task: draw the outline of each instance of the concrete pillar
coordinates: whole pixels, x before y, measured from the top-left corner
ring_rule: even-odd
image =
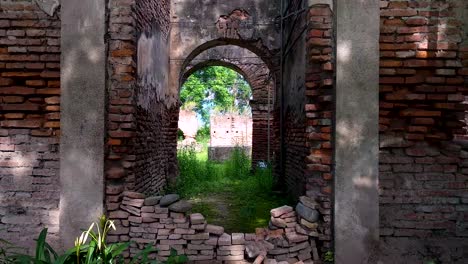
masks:
[[[375,245],[379,238],[379,213],[378,176],[379,98],[379,0],[363,0],[357,1],[335,0],[337,54],[336,69],[336,115],[335,160],[335,193],[334,224],[335,248],[335,263],[342,264],[367,263]]]
[[[105,22],[105,0],[62,0],[61,15],[62,20],[61,37],[61,131],[60,154],[60,180],[61,186],[60,209],[60,236],[65,248],[73,246],[75,237],[80,235],[81,229],[86,228],[103,213],[104,195],[104,149],[105,127],[105,108],[106,48],[104,39],[106,27]]]

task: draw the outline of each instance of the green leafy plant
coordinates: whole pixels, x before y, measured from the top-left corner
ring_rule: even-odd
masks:
[[[110,244],[106,243],[107,236],[110,231],[116,229],[113,221],[107,219],[106,216],[102,216],[97,224],[95,222],[75,240],[75,246],[64,254],[59,256],[56,252],[46,241],[47,233],[47,229],[42,230],[36,242],[35,256],[31,256],[24,254],[17,254],[9,255],[5,253],[6,259],[4,263],[21,264],[121,264],[125,263],[134,264],[138,263],[147,264],[156,264],[161,263],[155,260],[150,260],[149,255],[157,251],[152,245],[148,245],[130,260],[126,262],[123,256],[123,252],[127,250],[132,242],[118,243],[114,243]],[[172,251],[167,263],[174,264],[179,264],[187,262],[186,256],[178,256],[176,251]]]
[[[1,239],[0,237],[0,264],[4,264],[11,263],[11,255],[15,253],[12,253],[17,250],[25,250],[21,248],[16,246],[12,243],[4,239]]]
[[[334,261],[334,253],[332,251],[328,251],[324,254],[323,258],[324,262],[329,263],[333,263]]]

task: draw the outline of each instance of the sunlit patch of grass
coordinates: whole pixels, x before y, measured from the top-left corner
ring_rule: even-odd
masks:
[[[177,192],[183,197],[190,200],[194,203],[193,211],[202,213],[210,223],[222,225],[229,232],[254,232],[255,228],[269,225],[270,209],[290,203],[283,195],[274,191],[275,181],[270,168],[264,169],[257,169],[254,174],[250,170],[251,162],[241,149],[236,149],[229,160],[223,163],[217,163],[208,160],[207,153],[197,153],[192,149],[185,149],[180,151],[178,155],[180,171],[180,176],[173,191]]]

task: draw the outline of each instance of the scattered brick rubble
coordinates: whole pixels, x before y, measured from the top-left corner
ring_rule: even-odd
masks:
[[[208,224],[203,215],[198,213],[190,213],[192,206],[188,201],[182,200],[175,194],[147,197],[142,194],[134,192],[124,192],[119,210],[110,212],[110,219],[116,219],[117,230],[109,236],[109,241],[135,241],[126,256],[133,256],[147,244],[154,244],[159,251],[154,257],[160,260],[166,259],[170,254],[171,247],[181,254],[187,255],[190,261],[197,263],[285,263],[321,263],[318,253],[316,243],[318,236],[319,205],[313,199],[303,196],[295,209],[290,206],[283,206],[271,210],[271,218],[268,228],[257,228],[254,233],[238,233],[226,234],[223,227]]]

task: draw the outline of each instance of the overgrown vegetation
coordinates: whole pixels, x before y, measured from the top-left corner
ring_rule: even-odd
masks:
[[[180,150],[178,155],[180,175],[176,184],[171,191],[176,192],[185,198],[191,200],[194,204],[194,212],[201,212],[210,223],[222,225],[229,232],[253,232],[256,227],[267,226],[270,219],[270,209],[281,206],[290,202],[279,192],[274,190],[275,181],[270,167],[264,169],[258,168],[253,174],[250,170],[251,161],[241,148],[236,148],[233,152],[230,159],[223,163],[208,161],[207,152],[197,153],[191,147]]]
[[[151,260],[149,255],[158,251],[150,244],[138,253],[133,259],[125,261],[122,253],[127,250],[132,242],[118,243],[113,243],[107,244],[106,241],[108,232],[116,229],[113,221],[109,220],[103,215],[97,224],[94,223],[75,240],[75,247],[66,251],[63,255],[59,255],[46,241],[47,235],[47,229],[42,230],[36,242],[35,255],[30,255],[17,253],[18,248],[6,241],[2,240],[0,250],[0,263],[23,264],[121,264],[125,263],[134,264],[138,263],[147,264],[154,264],[163,263],[156,260]],[[171,255],[165,263],[170,264],[180,264],[188,262],[187,256],[178,256],[175,250],[171,250]]]
[[[222,113],[231,112],[237,112],[241,113],[250,112],[250,100],[252,97],[252,92],[248,83],[240,74],[233,70],[222,66],[210,66],[197,71],[192,74],[182,86],[180,94],[180,99],[182,103],[182,109],[187,109],[194,110],[200,117],[204,124],[208,124],[211,113],[214,111]]]

